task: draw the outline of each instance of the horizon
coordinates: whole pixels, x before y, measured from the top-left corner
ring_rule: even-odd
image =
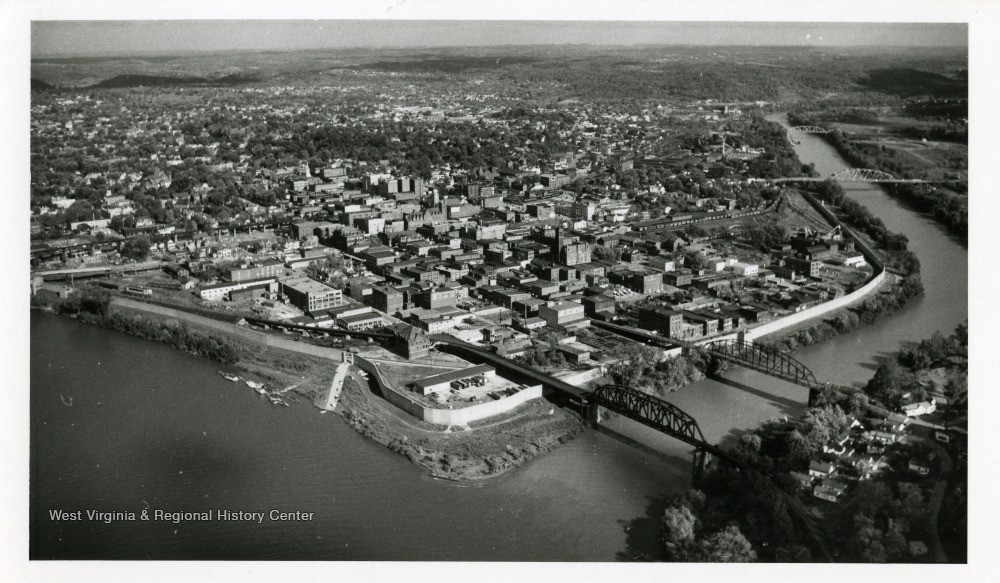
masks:
[[[82,57],[118,57],[165,54],[197,54],[241,51],[264,52],[394,49],[434,49],[591,46],[608,48],[687,47],[849,49],[864,48],[911,48],[968,49],[968,25],[963,23],[901,23],[620,21],[379,20],[152,20],[144,21],[31,21],[31,59]]]

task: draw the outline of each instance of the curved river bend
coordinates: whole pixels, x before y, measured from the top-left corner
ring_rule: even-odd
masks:
[[[467,485],[430,479],[405,459],[360,436],[334,415],[322,415],[306,404],[276,409],[242,385],[222,380],[214,363],[153,343],[36,311],[31,314],[31,558],[213,559],[614,561],[654,554],[663,499],[688,487],[690,480],[690,447],[623,419],[609,420],[606,432],[587,431],[569,443],[500,478]],[[893,230],[905,233],[922,262],[926,295],[896,315],[854,333],[795,353],[823,379],[844,383],[865,383],[880,357],[938,330],[949,331],[967,316],[967,252],[931,220],[895,202],[875,186],[849,188]],[[805,407],[806,390],[739,368],[720,380],[704,380],[670,396],[670,400],[697,418],[707,439],[726,441],[769,418],[798,415]],[[228,522],[54,522],[49,510],[139,511],[147,506],[173,512],[282,510],[316,513],[311,522]],[[847,166],[828,145],[815,136],[803,136],[798,155],[826,175]]]

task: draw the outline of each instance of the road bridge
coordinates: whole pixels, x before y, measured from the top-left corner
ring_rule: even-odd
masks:
[[[797,182],[821,182],[827,180],[832,180],[838,182],[888,183],[895,184],[943,183],[949,181],[941,180],[911,179],[898,178],[888,173],[879,170],[869,169],[849,168],[833,174],[827,178],[819,177],[788,177],[764,179],[772,183]]]

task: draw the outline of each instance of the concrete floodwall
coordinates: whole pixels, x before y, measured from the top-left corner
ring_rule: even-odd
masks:
[[[424,419],[424,407],[392,388],[375,365],[374,363],[358,355],[354,355],[354,364],[371,375],[378,385],[385,399],[415,417],[422,420]]]
[[[465,426],[472,422],[509,412],[527,401],[542,397],[542,384],[525,388],[513,395],[492,401],[460,408],[450,409],[427,407],[418,403],[390,386],[373,363],[362,357],[355,355],[355,364],[373,376],[386,400],[415,417],[431,424],[443,426]]]
[[[424,420],[432,424],[449,426],[453,425],[460,426],[467,425],[471,422],[480,420],[502,414],[510,411],[530,400],[542,397],[542,384],[525,388],[510,396],[506,396],[499,399],[471,406],[453,409],[424,408]]]
[[[745,340],[750,342],[757,338],[797,325],[809,320],[814,319],[862,300],[866,296],[879,288],[885,280],[887,276],[883,262],[874,250],[848,227],[840,222],[828,209],[809,193],[802,193],[803,198],[818,212],[834,226],[840,226],[843,233],[849,234],[855,242],[856,247],[873,267],[873,277],[858,289],[839,298],[825,302],[817,306],[769,322],[746,331]]]
[[[883,270],[866,284],[851,293],[836,299],[825,302],[817,306],[772,321],[746,331],[745,340],[749,342],[761,337],[824,315],[854,303],[860,300],[877,289],[885,279],[886,275]]]

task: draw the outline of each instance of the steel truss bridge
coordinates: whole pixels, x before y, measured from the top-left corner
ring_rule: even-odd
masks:
[[[796,126],[791,128],[791,130],[797,132],[801,133],[820,134],[826,134],[832,132],[829,129],[817,126]]]
[[[682,441],[696,447],[702,447],[708,445],[695,419],[672,404],[630,387],[618,385],[603,385],[594,390],[588,397],[588,402],[599,405],[606,409],[626,416],[643,424],[673,436]]]
[[[949,181],[939,180],[907,179],[897,178],[890,174],[879,170],[851,168],[843,170],[832,175],[827,178],[817,177],[789,177],[765,179],[772,183],[791,182],[821,182],[828,179],[839,182],[889,183],[923,183],[946,182]]]
[[[827,386],[817,380],[810,369],[792,357],[779,351],[738,340],[719,340],[703,345],[707,350],[716,357],[765,374],[812,389],[817,389]]]
[[[890,174],[879,170],[851,168],[843,170],[832,175],[831,178],[836,181],[847,182],[867,182],[890,183],[921,183],[928,181],[917,179],[903,179],[897,178]]]
[[[696,484],[700,482],[708,464],[709,456],[734,464],[739,467],[745,467],[745,463],[721,448],[706,441],[695,419],[671,403],[629,387],[618,385],[601,385],[586,397],[587,418],[591,423],[596,424],[601,421],[600,410],[604,409],[616,413],[673,437],[695,448],[693,459],[693,479]]]

